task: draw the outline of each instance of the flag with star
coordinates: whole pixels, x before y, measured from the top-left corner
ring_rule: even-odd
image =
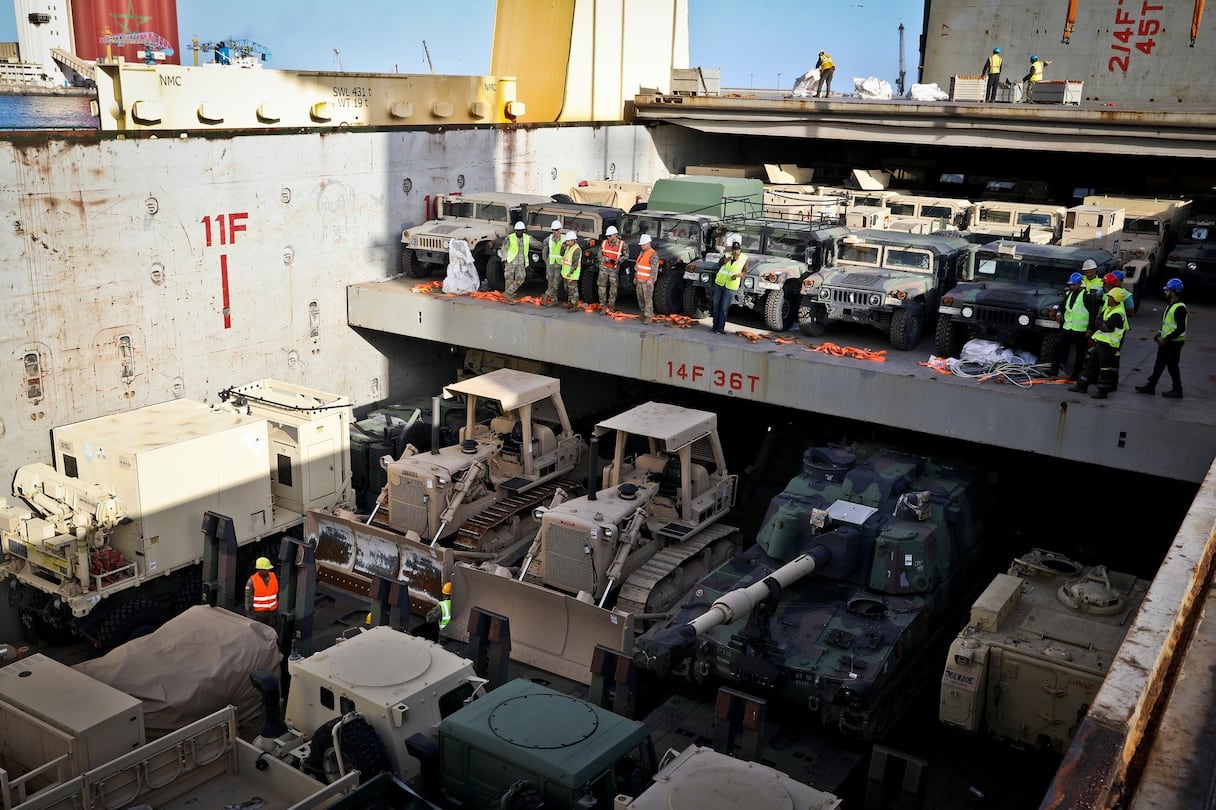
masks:
[[[100,43],[100,38],[108,34],[116,34],[148,32],[158,34],[170,43],[175,52],[162,63],[181,64],[181,49],[177,15],[176,0],[71,0],[72,25],[76,54],[79,58],[93,60],[106,55],[106,46]],[[122,56],[130,62],[141,62],[139,45],[113,46],[110,53],[114,56]]]

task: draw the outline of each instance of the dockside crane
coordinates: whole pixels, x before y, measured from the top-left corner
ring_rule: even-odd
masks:
[[[904,36],[905,28],[901,21],[898,29],[899,35],[899,70],[896,85],[898,95],[902,97],[905,92],[905,75],[906,77],[905,64]]]
[[[127,46],[132,45],[143,46],[140,55],[144,60],[146,64],[154,64],[158,60],[162,60],[174,54],[174,50],[165,38],[155,32],[127,32],[116,34],[108,33],[108,28],[106,33],[100,38],[100,43],[107,46],[106,57],[112,58],[112,46]]]
[[[199,51],[214,51],[214,63],[221,65],[234,65],[242,67],[259,67],[261,62],[271,59],[272,55],[266,47],[252,40],[232,38],[214,42],[199,42],[198,36],[193,36],[191,48],[194,52],[194,65],[199,66]]]

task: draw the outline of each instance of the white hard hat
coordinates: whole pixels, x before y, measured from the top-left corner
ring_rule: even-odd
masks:
[[[648,234],[642,234],[639,239],[638,242],[639,245],[646,245],[651,243],[651,236]]]
[[[1086,259],[1082,265],[1082,271],[1091,270],[1097,270],[1097,265],[1095,261],[1091,259]]]
[[[610,236],[618,234],[618,230],[615,226],[611,225],[606,229],[605,234],[608,236]]]
[[[563,226],[561,220],[554,220],[551,224],[550,228],[553,230],[560,230]]]
[[[526,225],[521,221],[517,221],[514,225],[514,230],[524,230]]]
[[[577,234],[573,231],[567,231],[563,237],[563,241],[577,241]]]

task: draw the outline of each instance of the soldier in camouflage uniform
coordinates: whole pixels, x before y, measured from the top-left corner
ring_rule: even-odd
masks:
[[[625,245],[618,235],[618,229],[614,226],[609,226],[605,233],[606,238],[601,246],[599,259],[598,286],[599,299],[605,315],[611,315],[616,305],[619,282],[619,263],[625,249]]]
[[[582,256],[582,251],[577,239],[577,234],[573,231],[567,231],[563,238],[563,242],[561,262],[561,275],[564,281],[567,292],[567,309],[574,310],[579,309],[579,279],[581,274]]]
[[[531,237],[526,233],[524,223],[520,221],[515,223],[513,233],[507,237],[503,257],[506,263],[505,272],[505,297],[508,304],[517,304],[516,294],[526,279],[526,270],[528,259],[531,249]]]
[[[546,238],[542,246],[542,250],[546,265],[547,288],[542,301],[542,305],[547,307],[556,304],[558,300],[559,288],[561,284],[561,261],[563,245],[561,220],[554,220],[551,225],[551,235]]]

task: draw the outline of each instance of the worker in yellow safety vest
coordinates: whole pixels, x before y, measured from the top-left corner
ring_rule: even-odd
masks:
[[[635,264],[635,290],[642,316],[643,323],[651,323],[653,319],[653,297],[655,285],[655,280],[658,270],[658,259],[649,234],[642,234],[638,241],[640,252]]]
[[[581,273],[582,257],[582,251],[578,243],[577,234],[573,231],[567,231],[563,238],[563,243],[561,265],[561,275],[564,281],[567,292],[567,301],[566,308],[570,310],[577,310],[579,306],[579,281]]]
[[[553,220],[551,224],[551,234],[545,240],[542,246],[542,250],[546,263],[546,276],[547,284],[546,291],[542,299],[542,306],[550,307],[558,302],[559,289],[561,282],[561,270],[563,246],[562,230],[563,226],[561,220]]]
[[[1093,343],[1085,367],[1077,384],[1068,390],[1085,394],[1091,382],[1096,382],[1097,390],[1091,397],[1097,399],[1106,398],[1118,388],[1120,349],[1128,324],[1124,303],[1129,293],[1121,287],[1114,287],[1108,290],[1105,302],[1098,314],[1091,339]]]
[[[741,252],[741,237],[737,234],[728,234],[727,239],[728,252],[724,255],[714,280],[712,311],[712,332],[724,334],[730,307],[733,303],[735,292],[739,289],[742,279],[746,274],[747,257]]]
[[[427,626],[433,630],[424,629],[420,634],[424,637],[433,637],[432,640],[438,640],[438,635],[448,626],[452,618],[452,582],[444,582],[442,589],[442,598],[428,613],[426,617]]]
[[[831,57],[825,51],[821,50],[818,54],[818,59],[814,67],[820,71],[820,79],[818,87],[816,91],[816,97],[830,97],[831,87],[831,83],[835,70],[835,64]]]
[[[1187,320],[1187,306],[1180,298],[1184,288],[1182,279],[1172,278],[1165,283],[1163,290],[1167,303],[1160,330],[1153,337],[1158,348],[1153,370],[1146,384],[1135,387],[1136,392],[1153,395],[1157,382],[1167,369],[1173,386],[1170,390],[1162,392],[1163,397],[1173,399],[1181,399],[1183,395],[1179,368],[1180,354],[1186,340]]]
[[[526,270],[531,250],[531,236],[526,232],[524,223],[520,220],[514,224],[514,232],[507,237],[503,258],[506,263],[504,295],[508,304],[517,304],[516,294],[526,279]]]
[[[985,98],[985,102],[995,102],[1003,63],[1000,47],[995,47],[986,61],[981,73],[981,77],[986,77],[987,81]]]
[[[1024,102],[1033,102],[1033,95],[1035,87],[1039,82],[1043,80],[1045,66],[1051,64],[1050,60],[1045,61],[1040,59],[1037,55],[1030,55],[1030,67],[1029,71],[1023,78],[1025,85]]]
[[[247,582],[245,590],[245,609],[246,615],[266,625],[277,627],[277,614],[279,595],[279,584],[270,560],[264,556],[256,559],[255,570]]]

